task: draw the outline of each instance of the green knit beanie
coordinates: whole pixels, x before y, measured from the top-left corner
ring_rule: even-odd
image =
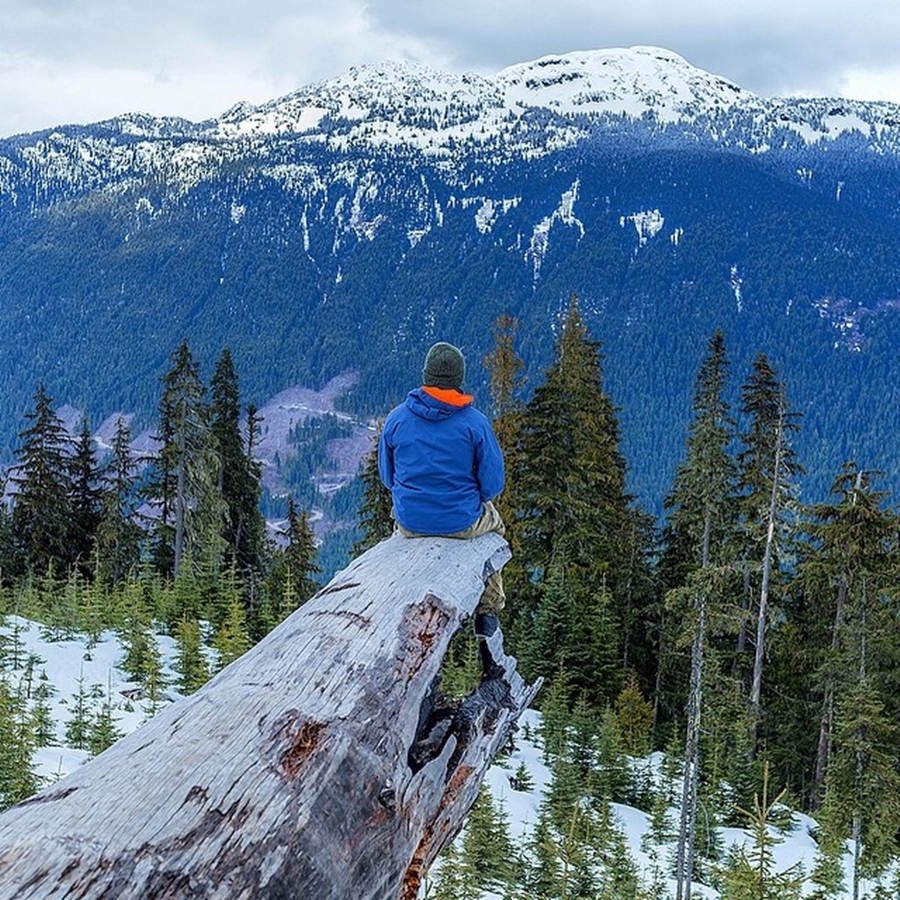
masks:
[[[462,353],[457,347],[445,342],[438,342],[431,347],[426,356],[423,372],[423,385],[445,388],[461,388],[465,377],[465,361]]]

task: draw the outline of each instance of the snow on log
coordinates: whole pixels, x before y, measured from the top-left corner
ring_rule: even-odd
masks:
[[[414,900],[427,867],[462,826],[489,765],[539,686],[527,686],[503,650],[499,631],[488,642],[498,667],[456,709],[442,704],[434,689],[450,639],[475,610],[486,577],[510,557],[504,539],[491,534],[472,540],[391,537],[361,556],[259,643],[194,694],[179,701],[60,782],[0,815],[0,898],[21,900],[153,898],[308,898],[312,900]]]

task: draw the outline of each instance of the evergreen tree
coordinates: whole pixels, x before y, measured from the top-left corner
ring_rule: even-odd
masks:
[[[780,561],[788,550],[786,545],[793,525],[786,517],[796,509],[796,477],[803,472],[794,455],[789,436],[799,430],[797,415],[786,409],[785,389],[763,353],[754,360],[752,373],[743,387],[741,412],[750,419],[748,430],[741,434],[743,449],[738,456],[738,488],[742,493],[741,499],[749,565],[747,583],[748,589],[753,583],[749,571],[760,569],[756,615],[756,635],[750,692],[750,704],[753,715],[752,731],[755,742],[756,720],[759,716],[768,609],[773,572],[777,574]],[[741,628],[738,649],[739,656],[743,650],[745,628]],[[752,599],[748,596],[748,608]]]
[[[605,875],[600,878],[600,890],[596,893],[598,900],[642,900],[640,883],[635,863],[631,856],[623,833],[616,823],[611,807],[607,805],[601,809],[597,828],[599,840],[597,841],[600,859],[605,863]]]
[[[66,741],[69,746],[76,749],[87,749],[89,745],[90,713],[90,699],[85,683],[83,668],[76,682],[77,688],[71,707],[71,715],[66,724]]]
[[[832,846],[850,838],[853,849],[852,893],[858,897],[860,881],[880,876],[897,856],[900,827],[900,751],[898,745],[900,730],[886,714],[878,693],[865,677],[843,696],[836,710],[834,744],[826,778],[826,790],[822,816]]]
[[[467,818],[461,846],[461,861],[465,869],[476,872],[476,882],[480,891],[502,892],[516,880],[516,853],[509,835],[509,820],[504,810],[496,805],[488,789],[483,786]]]
[[[735,466],[727,450],[732,438],[733,423],[725,394],[728,366],[723,334],[717,331],[710,340],[696,380],[686,458],[677,471],[673,490],[665,502],[670,511],[668,539],[674,549],[670,558],[682,557],[681,567],[689,573],[682,590],[669,592],[676,614],[687,622],[691,635],[691,660],[685,748],[685,762],[676,868],[676,900],[690,900],[696,829],[697,797],[700,774],[700,726],[705,668],[712,598],[723,595],[734,539],[735,508],[734,499]]]
[[[183,341],[173,353],[169,372],[162,378],[163,391],[159,406],[159,427],[157,438],[161,444],[155,463],[155,475],[149,489],[150,496],[158,510],[154,556],[158,570],[165,575],[178,575],[183,561],[187,557],[202,559],[204,548],[221,562],[225,549],[222,534],[225,518],[225,505],[218,483],[220,464],[210,425],[210,410],[206,400],[206,389],[187,343]]]
[[[597,343],[590,340],[574,296],[561,328],[554,359],[543,384],[537,387],[523,417],[522,471],[516,475],[518,538],[522,577],[510,583],[518,600],[512,613],[512,641],[516,648],[535,644],[533,633],[542,594],[554,572],[564,572],[564,582],[578,621],[600,623],[607,631],[602,638],[585,647],[582,633],[561,633],[558,640],[566,643],[567,667],[578,667],[577,679],[594,693],[598,705],[613,698],[618,691],[618,672],[610,672],[605,660],[594,657],[594,650],[620,659],[624,638],[613,614],[619,594],[625,592],[624,562],[630,560],[633,515],[624,492],[625,465],[619,447],[618,424],[612,402],[603,390],[600,353]],[[553,660],[538,671],[553,673]],[[598,672],[611,677],[601,681]]]
[[[738,810],[744,816],[752,839],[750,848],[739,847],[730,856],[727,864],[721,871],[723,886],[721,892],[722,900],[798,900],[805,880],[799,863],[783,871],[777,871],[773,847],[783,841],[771,826],[775,809],[784,796],[784,791],[770,802],[768,795],[768,767],[763,778],[762,796],[755,796],[752,810]]]
[[[482,893],[479,883],[478,872],[463,856],[456,840],[443,850],[440,859],[440,864],[434,882],[430,884],[426,896],[435,900],[480,900]]]
[[[632,672],[626,676],[624,687],[615,701],[615,711],[625,751],[632,757],[643,757],[649,752],[653,721],[653,706],[642,694],[637,678]]]
[[[227,348],[222,351],[211,380],[211,429],[218,455],[218,471],[217,484],[226,508],[224,535],[229,554],[241,572],[260,572],[262,567],[265,528],[260,507],[260,470],[250,454],[250,447],[245,451],[240,425],[240,405],[238,379],[231,352]],[[252,445],[253,437],[260,421],[254,411],[248,422],[251,438],[248,443]]]
[[[144,686],[153,683],[160,686],[162,678],[162,658],[155,638],[149,627],[136,615],[130,615],[127,620],[125,628],[120,636],[126,655],[119,667],[130,676],[132,680]]]
[[[813,869],[808,880],[813,889],[806,895],[811,900],[836,900],[845,896],[845,888],[844,869],[842,861],[843,849],[843,843],[836,844],[830,841],[822,840],[820,833],[820,838],[814,859]]]
[[[286,543],[280,554],[276,559],[274,575],[274,590],[278,605],[278,620],[279,622],[314,595],[320,586],[314,577],[321,571],[316,561],[317,551],[314,533],[310,524],[308,512],[299,510],[293,498],[288,496],[286,523],[282,535]]]
[[[42,671],[34,695],[34,700],[31,711],[31,723],[35,744],[37,748],[51,746],[56,741],[56,729],[50,702],[52,696],[56,693],[56,689],[50,682],[46,671]]]
[[[41,383],[36,395],[33,410],[25,416],[31,424],[18,435],[21,443],[16,453],[16,464],[12,478],[15,494],[12,523],[14,535],[28,567],[35,572],[44,573],[51,565],[63,569],[74,559],[73,548],[74,514],[72,505],[71,440],[62,422],[52,407],[52,400]]]
[[[0,505],[0,591],[2,591],[4,581],[9,582],[13,576],[23,571],[25,566],[22,550],[18,544],[14,530],[11,508],[8,502],[4,500]],[[0,473],[0,496],[5,498],[9,480],[7,475]]]
[[[574,296],[557,342],[554,362],[546,373],[546,381],[536,389],[524,417],[523,449],[528,463],[521,484],[522,541],[531,573],[540,579],[557,553],[566,552],[571,564],[590,567],[598,558],[603,564],[600,570],[608,569],[618,547],[616,526],[621,526],[625,508],[624,484],[625,466],[619,448],[618,424],[610,398],[603,391],[600,353],[597,342],[590,340]]]
[[[32,759],[36,745],[32,724],[23,698],[9,683],[4,672],[0,671],[0,811],[34,794],[39,786],[39,779]]]
[[[355,557],[393,534],[394,525],[392,499],[389,489],[385,487],[381,480],[378,469],[378,444],[383,424],[381,419],[372,438],[372,448],[366,456],[360,477],[363,487],[363,498],[359,513],[359,525],[362,535],[352,548],[350,553]]]
[[[123,580],[138,567],[140,559],[140,548],[143,532],[136,519],[136,486],[135,473],[139,465],[131,450],[131,430],[126,418],[118,416],[112,442],[111,457],[104,469],[100,520],[97,531],[98,577],[108,584],[115,584]]]
[[[97,756],[122,737],[123,733],[116,725],[118,720],[115,714],[111,684],[108,684],[105,694],[99,689],[92,694],[95,700],[101,700],[100,704],[88,722],[87,733],[87,748],[93,756]]]
[[[524,376],[524,363],[513,348],[519,320],[503,314],[496,320],[494,332],[494,347],[484,360],[490,379],[492,426],[504,456],[506,483],[503,493],[494,502],[507,528],[507,538],[515,555],[518,549],[518,536],[516,527],[517,485],[518,478],[524,467],[521,444],[524,426],[525,405],[521,398]]]
[[[880,633],[889,634],[893,626],[889,608],[877,599],[892,591],[892,573],[897,551],[897,515],[884,508],[885,494],[872,488],[873,474],[847,462],[832,487],[832,501],[816,505],[811,510],[813,520],[806,526],[812,540],[801,563],[801,578],[807,589],[831,601],[824,616],[820,598],[818,619],[831,622],[827,646],[821,648],[821,661],[818,673],[821,701],[814,780],[817,792],[813,799],[814,805],[820,800],[831,755],[835,711],[843,691],[854,686],[864,677],[877,675],[880,667],[872,665]],[[890,645],[884,650],[891,668],[896,667],[896,658]]]
[[[564,876],[559,844],[556,838],[548,807],[542,804],[537,821],[528,841],[524,879],[528,897],[537,900],[557,900],[562,897],[565,890]]]
[[[210,674],[208,665],[203,652],[200,622],[194,619],[183,618],[179,623],[176,635],[177,654],[174,668],[179,674],[179,679],[176,686],[181,693],[186,695],[194,692],[208,680]]]
[[[236,596],[231,601],[227,610],[227,616],[216,634],[214,645],[219,654],[218,668],[222,669],[245,653],[251,645],[247,624],[245,609]]]
[[[72,558],[80,561],[82,568],[86,568],[92,551],[102,513],[102,494],[99,484],[100,476],[93,439],[87,416],[83,414],[81,422],[81,429],[75,443],[70,462],[72,493],[71,501],[72,511],[72,545],[70,551]]]
[[[632,780],[623,738],[618,719],[612,708],[607,708],[602,715],[597,740],[597,771],[594,781],[594,790],[608,802],[626,803],[632,799]]]

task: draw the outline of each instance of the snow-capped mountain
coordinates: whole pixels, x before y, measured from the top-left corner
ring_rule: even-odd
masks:
[[[879,379],[900,378],[900,337],[894,333],[900,281],[900,107],[833,99],[762,98],[663,49],[636,47],[557,54],[510,67],[492,76],[441,73],[405,62],[365,66],[258,106],[238,103],[216,120],[198,123],[133,114],[91,125],[61,127],[0,142],[0,300],[9,314],[0,323],[0,373],[7,378],[0,402],[0,430],[15,435],[25,401],[42,378],[61,401],[95,408],[96,422],[118,408],[152,416],[157,377],[175,343],[186,336],[207,365],[227,343],[243,361],[247,390],[260,404],[295,384],[317,389],[350,368],[360,375],[347,401],[356,412],[377,415],[403,391],[430,339],[450,336],[480,358],[489,346],[492,323],[501,312],[520,318],[524,357],[534,379],[551,356],[554,316],[575,291],[607,353],[607,372],[630,446],[636,491],[657,501],[681,444],[692,375],[706,334],[721,326],[735,343],[736,368],[764,349],[796,390],[815,433],[829,436],[813,448],[823,485],[846,454],[885,458],[893,415],[877,385],[852,358],[878,359]],[[129,360],[132,345],[141,348],[137,368]]]
[[[472,74],[443,74],[412,63],[389,63],[352,69],[347,75],[311,87],[255,108],[241,105],[227,112],[208,132],[219,137],[316,133],[324,121],[343,124],[335,130],[372,140],[409,141],[424,150],[447,149],[453,142],[468,139],[484,142],[515,133],[520,120],[530,109],[543,109],[560,116],[627,115],[638,119],[647,112],[662,122],[693,118],[702,110],[722,110],[737,104],[760,103],[758,98],[727,80],[695,68],[675,53],[651,47],[637,47],[626,50],[606,50],[550,56],[504,69],[491,79]],[[570,132],[569,141],[578,140],[579,128]]]
[[[224,165],[251,155],[277,157],[284,144],[338,152],[415,152],[456,166],[485,153],[494,161],[533,158],[577,147],[604,131],[626,131],[638,124],[655,132],[657,140],[674,140],[676,136],[756,153],[850,135],[863,140],[875,153],[894,152],[900,147],[900,109],[895,104],[803,99],[763,99],[720,76],[698,69],[672,51],[651,47],[570,52],[508,67],[493,77],[438,72],[410,62],[390,62],[353,68],[343,76],[306,87],[259,106],[239,102],[217,119],[196,124],[180,118],[128,114],[93,125],[63,127],[0,142],[0,202],[16,199],[34,178],[52,183],[62,193],[80,192],[145,177],[163,178],[171,190],[179,191],[216,175]]]

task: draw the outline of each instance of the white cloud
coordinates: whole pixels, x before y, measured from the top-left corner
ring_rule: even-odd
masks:
[[[850,67],[843,74],[840,80],[840,96],[869,100],[876,100],[887,101],[900,104],[900,64],[876,68],[864,68]]]
[[[424,3],[419,0],[219,0],[157,0],[153,3],[125,4],[117,0],[0,0],[0,136],[70,122],[92,122],[129,110],[181,116],[197,120],[217,115],[241,99],[258,103],[347,70],[350,66],[389,59],[412,59],[436,68],[494,73],[505,66],[553,53],[641,44],[670,48],[693,64],[726,77],[763,96],[800,93],[898,99],[895,39],[900,30],[900,5],[876,0],[857,0],[850,9],[844,0],[744,0],[740,5],[712,0],[646,0],[642,3],[599,4],[592,0],[455,0],[451,3]]]

